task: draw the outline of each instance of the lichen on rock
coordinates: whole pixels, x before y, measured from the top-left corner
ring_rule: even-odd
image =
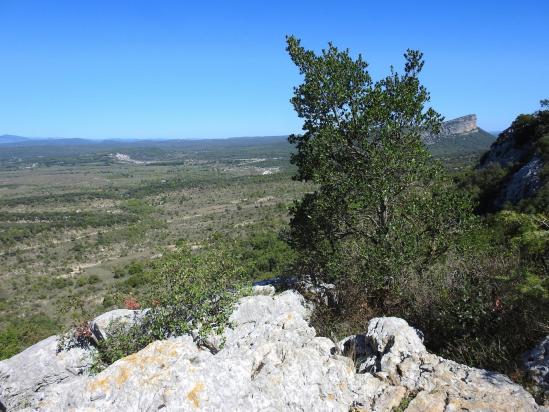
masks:
[[[3,375],[1,399],[11,411],[26,406],[39,411],[80,410],[114,411],[143,410],[194,411],[198,410],[257,411],[305,410],[334,411],[362,410],[367,411],[388,411],[405,404],[408,411],[431,410],[450,411],[462,408],[470,410],[533,411],[540,409],[527,392],[504,376],[458,364],[428,353],[415,330],[400,318],[377,318],[370,321],[367,333],[347,338],[338,345],[327,338],[318,336],[309,324],[310,308],[301,294],[291,290],[275,295],[266,290],[257,288],[257,295],[241,298],[231,316],[231,327],[224,331],[225,346],[215,354],[197,345],[189,335],[154,342],[141,351],[119,360],[95,376],[84,373],[46,383],[26,405],[13,403],[14,397],[6,397],[6,387],[15,388],[12,376]],[[0,363],[0,371],[5,371],[7,365],[15,366],[20,361],[16,357]],[[355,361],[346,355],[350,349],[355,350]],[[49,355],[39,361],[47,368]]]

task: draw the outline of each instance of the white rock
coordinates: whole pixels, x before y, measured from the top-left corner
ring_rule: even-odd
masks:
[[[547,336],[539,342],[535,347],[523,355],[523,364],[530,378],[541,388],[546,391],[549,391],[549,336]]]
[[[272,296],[274,295],[276,291],[274,286],[272,285],[254,285],[252,288],[252,294],[255,295],[263,295]]]
[[[404,320],[396,318],[375,318],[370,321],[365,339],[367,357],[364,361],[370,371],[392,385],[405,387],[412,394],[419,394],[409,403],[408,411],[455,411],[459,410],[482,411],[533,411],[539,409],[531,395],[522,387],[514,383],[507,377],[503,375],[462,365],[428,353],[414,328],[410,327]]]
[[[96,376],[81,375],[69,380],[58,380],[40,391],[27,405],[38,411],[152,411],[156,410],[177,411],[347,411],[351,408],[367,411],[389,411],[399,405],[404,397],[417,395],[410,403],[409,410],[504,410],[534,411],[539,409],[532,398],[526,391],[503,376],[457,364],[428,353],[414,329],[399,318],[376,318],[371,321],[366,334],[354,336],[341,344],[342,351],[350,347],[350,342],[361,344],[359,365],[366,362],[373,373],[356,373],[356,366],[352,359],[340,355],[337,345],[327,338],[317,336],[308,322],[310,311],[301,295],[292,290],[274,296],[260,295],[241,298],[231,316],[231,328],[224,332],[225,346],[215,354],[196,345],[191,335],[154,342],[137,353],[121,359]]]
[[[15,410],[32,405],[41,397],[43,390],[49,386],[74,379],[79,375],[85,374],[91,363],[91,351],[79,348],[74,348],[67,351],[57,351],[58,341],[57,336],[52,336],[28,348],[24,351],[6,360],[0,362],[0,405],[4,405],[7,410]]]
[[[501,206],[506,202],[516,203],[523,198],[532,196],[538,191],[541,186],[541,173],[544,166],[544,162],[540,156],[534,156],[519,169],[513,173],[510,180],[505,185],[504,189],[501,194],[499,199],[497,199],[497,204]]]
[[[108,334],[109,326],[114,322],[125,327],[129,328],[140,320],[145,312],[141,310],[117,309],[105,313],[97,317],[92,321],[90,323],[90,328],[97,340],[108,339]]]

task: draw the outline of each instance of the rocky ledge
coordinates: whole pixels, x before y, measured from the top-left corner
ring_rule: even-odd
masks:
[[[336,344],[327,338],[317,336],[308,322],[310,310],[302,295],[292,290],[275,295],[273,286],[256,287],[256,295],[242,298],[231,316],[232,326],[224,332],[224,347],[215,354],[196,345],[190,335],[155,342],[139,352],[118,361],[96,376],[88,373],[91,351],[78,348],[56,352],[56,337],[49,338],[0,364],[0,399],[5,410],[66,411],[150,411],[155,410],[178,411],[280,411],[284,410],[347,411],[389,411],[395,409],[410,411],[531,411],[542,410],[528,392],[502,375],[461,365],[428,353],[416,331],[403,320],[396,318],[378,318],[370,320],[368,330],[363,334],[349,337]]]

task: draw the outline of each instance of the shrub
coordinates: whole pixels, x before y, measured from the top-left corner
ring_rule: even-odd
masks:
[[[533,244],[522,239],[525,234],[529,241],[532,232],[540,231],[539,217],[517,214],[513,212],[503,212],[488,219],[481,225],[460,238],[443,258],[427,268],[424,273],[410,272],[404,277],[399,277],[391,295],[380,306],[363,284],[350,282],[342,283],[339,304],[336,308],[318,308],[313,316],[314,327],[323,335],[338,338],[365,331],[369,319],[376,316],[400,316],[424,332],[427,347],[443,356],[468,365],[513,374],[520,365],[520,355],[531,347],[548,332],[549,316],[548,272],[541,255],[539,239],[545,236],[533,236],[537,240]]]
[[[140,308],[141,307],[137,300],[136,299],[132,297],[127,297],[129,298],[124,299],[124,307],[127,309],[136,310]]]
[[[211,245],[194,254],[188,246],[165,255],[162,259],[153,260],[143,274],[146,281],[145,288],[140,299],[142,307],[149,308],[140,323],[132,327],[128,330],[121,325],[112,324],[111,336],[108,341],[99,343],[94,369],[100,370],[122,357],[138,351],[153,341],[195,332],[199,343],[205,344],[205,338],[212,333],[222,333],[226,325],[234,303],[245,291],[243,279],[245,271],[238,259],[218,244]],[[133,297],[127,299],[125,303],[133,308],[138,308],[138,301]]]

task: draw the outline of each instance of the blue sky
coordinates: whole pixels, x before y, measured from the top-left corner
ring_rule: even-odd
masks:
[[[540,99],[549,97],[549,0],[453,1],[281,1],[99,1],[0,0],[0,134],[97,138],[194,138],[288,134],[300,130],[300,122],[293,112],[289,99],[300,78],[285,52],[285,34],[294,34],[302,39],[304,46],[319,50],[329,41],[363,54],[375,79],[385,75],[392,63],[398,70],[402,65],[402,55],[406,48],[417,48],[425,52],[426,64],[422,79],[432,94],[432,106],[448,118],[476,112],[481,128],[501,131],[517,114],[536,110]]]

